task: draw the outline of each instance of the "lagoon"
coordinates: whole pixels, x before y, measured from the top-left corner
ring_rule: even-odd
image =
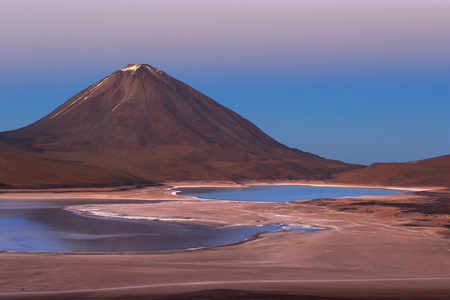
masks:
[[[260,231],[293,230],[301,230],[297,229],[284,228],[286,224],[273,224],[273,226],[265,226],[222,228],[211,226],[160,221],[155,221],[120,219],[111,219],[81,215],[64,209],[68,206],[90,204],[131,203],[150,203],[159,201],[125,200],[115,200],[111,199],[103,200],[76,199],[72,200],[62,199],[0,199],[0,250],[31,252],[144,252],[182,250],[214,246],[244,240],[249,236]],[[316,229],[306,228],[302,230],[318,230]]]
[[[412,190],[377,188],[360,188],[348,187],[326,186],[298,185],[251,185],[246,187],[189,187],[175,188],[178,194],[203,198],[225,200],[248,201],[275,202],[283,202],[298,201],[325,198],[356,197],[360,196],[383,195],[388,195],[408,192]]]
[[[136,203],[152,203],[161,201],[149,200],[75,199],[0,199],[0,250],[32,252],[142,252],[184,250],[189,249],[207,247],[245,240],[249,236],[260,231],[295,230],[310,231],[320,228],[293,228],[287,223],[272,224],[264,226],[221,228],[213,226],[170,222],[97,217],[81,215],[64,209],[69,206],[89,204]],[[384,195],[407,192],[407,190],[379,189],[371,188],[351,188],[314,186],[274,185],[254,185],[249,187],[233,188],[176,188],[179,194],[205,198],[246,201],[283,202],[322,198],[351,197],[367,195]]]

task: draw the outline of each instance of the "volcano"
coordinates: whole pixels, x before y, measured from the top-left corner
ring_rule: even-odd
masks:
[[[337,173],[359,168],[359,166],[328,159],[285,146],[267,135],[249,121],[189,86],[158,69],[146,64],[129,64],[80,92],[40,120],[21,129],[0,133],[0,143],[7,149],[64,161],[75,161],[79,163],[111,170],[119,170],[146,180],[246,180],[301,179],[326,179]]]

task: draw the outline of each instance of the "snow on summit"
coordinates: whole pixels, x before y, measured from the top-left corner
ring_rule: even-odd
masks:
[[[120,70],[122,71],[135,71],[141,66],[143,65],[141,64],[131,64],[129,65],[128,65],[125,67]]]
[[[140,67],[145,66],[148,70],[158,72],[156,73],[163,74],[162,70],[158,69],[146,64],[142,64],[142,63],[140,64],[130,64],[119,70],[122,71],[129,71],[133,72],[140,68]]]

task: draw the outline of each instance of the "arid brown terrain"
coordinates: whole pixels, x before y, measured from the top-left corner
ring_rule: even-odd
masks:
[[[413,192],[395,195],[336,199],[324,199],[284,203],[226,201],[194,198],[174,195],[165,186],[125,190],[83,191],[54,194],[51,190],[35,194],[9,193],[3,197],[40,197],[148,199],[159,199],[158,203],[134,204],[96,205],[90,207],[124,216],[183,217],[195,222],[229,226],[234,224],[249,225],[289,222],[297,226],[316,226],[328,229],[316,232],[285,231],[262,232],[238,243],[195,250],[137,254],[127,253],[116,254],[72,253],[0,253],[0,299],[302,299],[447,299],[450,295],[450,279],[448,207],[450,192],[445,190]]]
[[[23,153],[4,150],[0,148],[0,189],[13,189],[20,188],[24,189],[47,188],[80,187],[118,186],[142,183],[143,184],[151,184],[151,182],[142,180],[124,172],[108,170],[103,168],[94,167],[75,162],[62,161],[56,159],[41,157],[31,153]]]
[[[335,175],[332,182],[351,184],[369,184],[407,186],[441,186],[450,187],[450,155],[446,155],[418,161],[403,163],[376,163],[364,168],[345,172]]]

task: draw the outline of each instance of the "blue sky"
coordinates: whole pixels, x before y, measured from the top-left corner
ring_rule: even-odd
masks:
[[[289,146],[330,158],[355,163],[369,164],[374,162],[411,161],[450,153],[450,2],[437,0],[302,0],[216,1],[212,0],[122,1],[2,0],[0,12],[0,131],[15,129],[36,121],[82,89],[129,63],[148,63],[190,85],[250,120],[271,136]]]

